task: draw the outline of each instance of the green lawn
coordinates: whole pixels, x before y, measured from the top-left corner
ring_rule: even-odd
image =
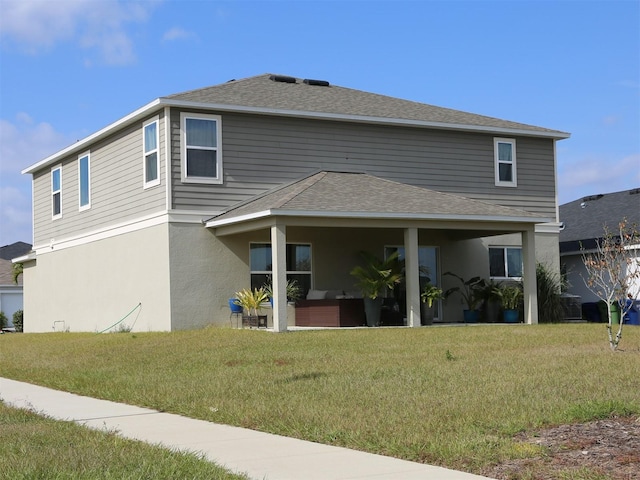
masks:
[[[244,476],[233,475],[196,455],[173,452],[166,449],[122,438],[113,433],[96,431],[68,422],[55,421],[28,411],[10,408],[0,403],[0,443],[2,450],[0,457],[0,477],[13,480],[26,479],[169,479],[186,479],[247,480]]]
[[[531,326],[470,326],[394,329],[325,330],[274,334],[258,331],[209,328],[190,332],[87,334],[66,333],[5,335],[0,337],[0,375],[78,393],[204,419],[475,472],[495,461],[535,453],[511,441],[513,433],[546,425],[584,421],[616,414],[640,414],[640,327],[625,327],[620,352],[611,353],[603,324],[556,324]]]

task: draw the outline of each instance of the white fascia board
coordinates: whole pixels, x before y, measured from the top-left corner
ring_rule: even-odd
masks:
[[[159,99],[166,105],[182,108],[192,108],[210,110],[270,115],[298,117],[315,119],[347,121],[352,122],[394,125],[456,130],[482,132],[486,133],[541,137],[557,139],[565,139],[570,137],[570,133],[560,132],[551,132],[522,129],[445,123],[392,118],[341,114],[268,108],[264,107],[254,107],[225,104],[220,104],[167,99]]]
[[[161,99],[156,99],[126,116],[112,123],[98,131],[88,136],[44,159],[28,167],[21,171],[22,174],[31,174],[46,166],[57,161],[66,156],[82,150],[86,150],[90,144],[113,133],[115,130],[123,127],[140,120],[150,114],[162,105]]]
[[[430,214],[388,213],[370,212],[337,212],[281,210],[273,209],[221,220],[212,219],[204,223],[207,228],[213,228],[240,223],[270,216],[291,217],[340,218],[369,219],[400,220],[436,220],[461,221],[490,222],[521,223],[530,223],[535,224],[544,223],[548,223],[549,219],[544,218],[520,217],[505,217],[501,216]]]
[[[22,256],[11,259],[12,264],[20,263],[24,263],[28,261],[35,260],[36,258],[36,253],[37,252],[33,251]]]
[[[553,222],[547,223],[537,224],[535,228],[535,233],[548,233],[559,234],[562,226],[562,222]]]
[[[242,215],[234,217],[227,219],[219,220],[211,219],[204,222],[205,227],[209,228],[213,228],[240,223],[267,217],[273,215],[272,210],[264,210],[266,211],[257,212],[252,214]]]

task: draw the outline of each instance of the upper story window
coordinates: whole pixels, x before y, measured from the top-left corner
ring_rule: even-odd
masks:
[[[62,217],[62,167],[58,166],[51,169],[51,184],[52,206],[52,219],[54,219]]]
[[[490,273],[490,277],[494,278],[509,278],[518,279],[522,277],[523,266],[522,261],[522,251],[521,247],[489,247]]]
[[[222,183],[221,126],[221,116],[187,113],[181,113],[182,137],[182,181],[189,183]]]
[[[79,210],[81,211],[90,208],[90,154],[88,153],[78,157],[78,173],[79,195]]]
[[[159,140],[158,121],[156,117],[143,126],[143,154],[144,184],[144,188],[146,188],[160,184],[159,173]]]
[[[495,138],[494,143],[495,169],[495,185],[500,186],[517,187],[516,157],[516,144],[515,139]]]

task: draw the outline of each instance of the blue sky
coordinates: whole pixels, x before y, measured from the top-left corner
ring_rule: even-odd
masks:
[[[580,1],[416,1],[201,1],[0,0],[0,246],[31,239],[31,178],[19,171],[118,119],[158,97],[268,72],[328,80],[333,84],[569,132],[572,138],[557,143],[559,198],[561,204],[583,196],[640,187],[640,3],[636,0]]]

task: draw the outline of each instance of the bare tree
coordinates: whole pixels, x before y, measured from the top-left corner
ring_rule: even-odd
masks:
[[[614,233],[605,225],[603,229],[604,233],[603,237],[597,241],[595,249],[589,252],[582,248],[582,259],[588,275],[584,280],[588,288],[602,300],[606,303],[608,315],[607,329],[610,346],[613,352],[617,349],[622,336],[623,318],[633,306],[633,299],[640,297],[640,234],[636,225],[629,225],[625,218],[618,224],[618,231]],[[620,313],[618,332],[613,338],[612,313],[611,309],[616,303],[619,307]]]

